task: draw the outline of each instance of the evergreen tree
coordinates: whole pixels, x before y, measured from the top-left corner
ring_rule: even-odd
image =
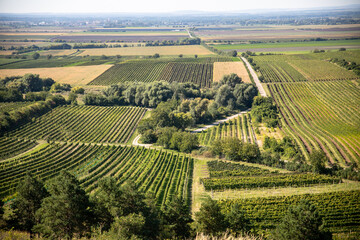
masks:
[[[197,231],[205,234],[212,235],[216,235],[222,233],[226,230],[227,225],[226,223],[224,214],[221,211],[221,209],[217,202],[208,197],[204,201],[201,206],[200,211],[195,213],[195,217],[197,222]]]
[[[53,238],[57,238],[70,239],[74,237],[74,235],[80,236],[89,231],[91,226],[92,214],[90,211],[90,202],[88,197],[84,190],[80,187],[80,183],[75,176],[66,171],[62,171],[59,176],[52,179],[47,183],[48,189],[51,195],[43,200],[41,207],[37,212],[37,216],[41,219],[41,223],[36,226],[36,230],[48,237]]]
[[[295,240],[323,240],[332,239],[331,233],[327,232],[323,230],[324,225],[321,217],[315,207],[308,201],[302,200],[298,205],[290,206],[282,220],[273,233],[273,239],[280,240],[286,240],[290,239]]]
[[[175,237],[181,238],[181,239],[189,237],[191,229],[189,224],[193,221],[190,214],[189,209],[189,208],[182,199],[176,197],[172,202],[167,205],[165,210],[164,213],[165,219],[170,228],[171,234]]]
[[[29,232],[31,236],[33,232],[32,230],[34,226],[38,223],[38,219],[36,217],[36,212],[41,206],[41,204],[44,198],[49,196],[49,194],[45,188],[42,182],[34,178],[31,174],[27,173],[23,181],[18,184],[17,191],[17,196],[11,205],[14,215],[13,216],[13,220],[16,224],[18,229]]]

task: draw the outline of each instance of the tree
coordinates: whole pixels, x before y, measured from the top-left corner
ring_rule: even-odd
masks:
[[[182,58],[183,56],[183,54],[179,54],[179,58]]]
[[[48,61],[49,60],[53,57],[51,56],[53,55],[49,54],[46,56]]]
[[[197,231],[206,234],[218,235],[220,233],[224,232],[226,229],[226,223],[224,214],[221,211],[221,209],[217,202],[213,200],[209,197],[208,196],[202,204],[201,203],[200,211],[195,213],[196,223],[196,227]]]
[[[36,230],[48,237],[53,238],[58,238],[71,239],[75,234],[81,236],[90,230],[92,219],[93,221],[93,215],[90,211],[90,202],[88,197],[84,190],[80,187],[80,183],[75,176],[68,172],[62,171],[58,176],[52,179],[46,184],[51,195],[43,200],[41,207],[36,214],[42,221],[36,226]]]
[[[236,203],[231,205],[230,212],[226,213],[225,218],[229,228],[232,234],[236,235],[240,234],[244,234],[246,232],[250,230],[250,223],[249,219],[245,217],[245,212],[241,209],[239,204]]]
[[[167,203],[164,213],[165,218],[166,222],[169,226],[171,234],[171,235],[182,239],[189,238],[190,234],[191,228],[189,224],[193,221],[190,213],[189,208],[181,198],[175,197],[168,205]]]
[[[232,57],[236,57],[238,53],[236,52],[238,51],[235,50],[231,51],[231,55]]]
[[[45,188],[42,182],[33,177],[31,174],[27,173],[25,176],[24,180],[19,183],[17,189],[17,196],[11,205],[11,209],[13,210],[14,214],[14,219],[18,226],[17,227],[21,230],[29,232],[31,236],[33,233],[33,227],[38,223],[38,219],[36,217],[36,212],[41,206],[41,204],[44,198],[49,196],[49,194]]]
[[[328,159],[325,153],[321,150],[313,150],[309,157],[310,161],[311,164],[313,168],[313,172],[318,173],[324,173],[326,172],[326,168],[325,165],[328,161]]]
[[[36,60],[40,57],[40,54],[36,52],[32,55],[32,57],[35,61]]]
[[[321,217],[315,207],[308,201],[303,200],[297,205],[290,206],[280,223],[276,228],[273,233],[273,239],[280,240],[286,240],[290,239],[295,240],[306,240],[310,239],[315,240],[323,240],[332,239],[331,233],[324,231],[324,224]]]
[[[198,58],[198,55],[196,54],[194,55],[195,59]]]
[[[156,52],[153,56],[153,58],[160,58],[160,55],[157,53]]]

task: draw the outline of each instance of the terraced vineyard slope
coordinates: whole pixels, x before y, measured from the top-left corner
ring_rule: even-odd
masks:
[[[156,197],[158,205],[161,206],[168,202],[175,196],[185,199],[189,204],[190,198],[190,193],[193,164],[193,160],[185,155],[170,153],[164,151],[139,147],[105,146],[76,143],[65,144],[56,143],[42,145],[38,150],[24,156],[3,161],[0,164],[0,197],[8,196],[14,193],[18,182],[24,177],[27,171],[31,172],[35,176],[45,180],[54,177],[62,170],[67,170],[72,172],[79,178],[82,185],[87,192],[96,191],[97,181],[102,178],[108,176],[114,177],[120,185],[129,179],[134,182],[139,190],[146,192],[152,192]]]
[[[63,106],[53,109],[52,111],[17,129],[8,133],[10,137],[33,139],[41,139],[61,141],[76,141],[87,142],[126,143],[131,136],[138,123],[145,113],[147,109],[136,107],[108,107],[86,106]]]
[[[21,140],[13,138],[1,137],[0,140],[0,160],[3,159],[9,158],[20,154],[25,152],[30,149],[36,146],[38,144],[34,141],[30,140]]]

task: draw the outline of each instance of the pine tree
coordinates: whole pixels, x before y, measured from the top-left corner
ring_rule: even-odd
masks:
[[[31,236],[33,232],[32,230],[34,226],[38,223],[38,219],[36,217],[36,212],[41,206],[41,204],[44,198],[49,196],[49,194],[45,188],[42,182],[36,179],[29,173],[27,173],[23,181],[18,184],[17,191],[17,196],[11,205],[14,215],[13,216],[12,222],[15,222],[15,228],[29,232]]]
[[[41,219],[41,223],[36,226],[36,230],[48,237],[53,238],[71,239],[76,234],[81,237],[85,232],[89,231],[92,218],[92,215],[89,209],[90,207],[90,202],[88,197],[84,190],[80,187],[80,183],[75,176],[63,170],[58,177],[52,179],[46,184],[51,195],[43,200],[41,207],[37,212],[37,216]]]
[[[298,205],[290,206],[282,220],[273,233],[273,239],[280,240],[286,240],[290,239],[295,240],[323,240],[332,239],[331,233],[327,232],[323,230],[324,225],[321,217],[315,207],[308,201],[302,200]]]

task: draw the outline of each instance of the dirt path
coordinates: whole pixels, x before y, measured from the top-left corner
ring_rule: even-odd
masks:
[[[251,74],[260,93],[261,96],[265,97],[267,96],[265,91],[258,78],[258,77],[248,61],[247,60],[246,58],[242,57],[241,58],[245,63]]]
[[[203,127],[197,129],[192,131],[192,133],[198,133],[203,131],[209,128],[220,124],[221,123],[222,123],[237,117],[241,115],[242,114],[248,113],[251,109],[248,109],[248,110],[240,112],[240,113],[233,115],[221,120],[219,120]]]
[[[153,145],[151,144],[141,144],[138,142],[141,136],[142,135],[137,135],[139,136],[135,137],[132,143],[132,145],[138,146],[142,146],[148,148],[149,148]]]

